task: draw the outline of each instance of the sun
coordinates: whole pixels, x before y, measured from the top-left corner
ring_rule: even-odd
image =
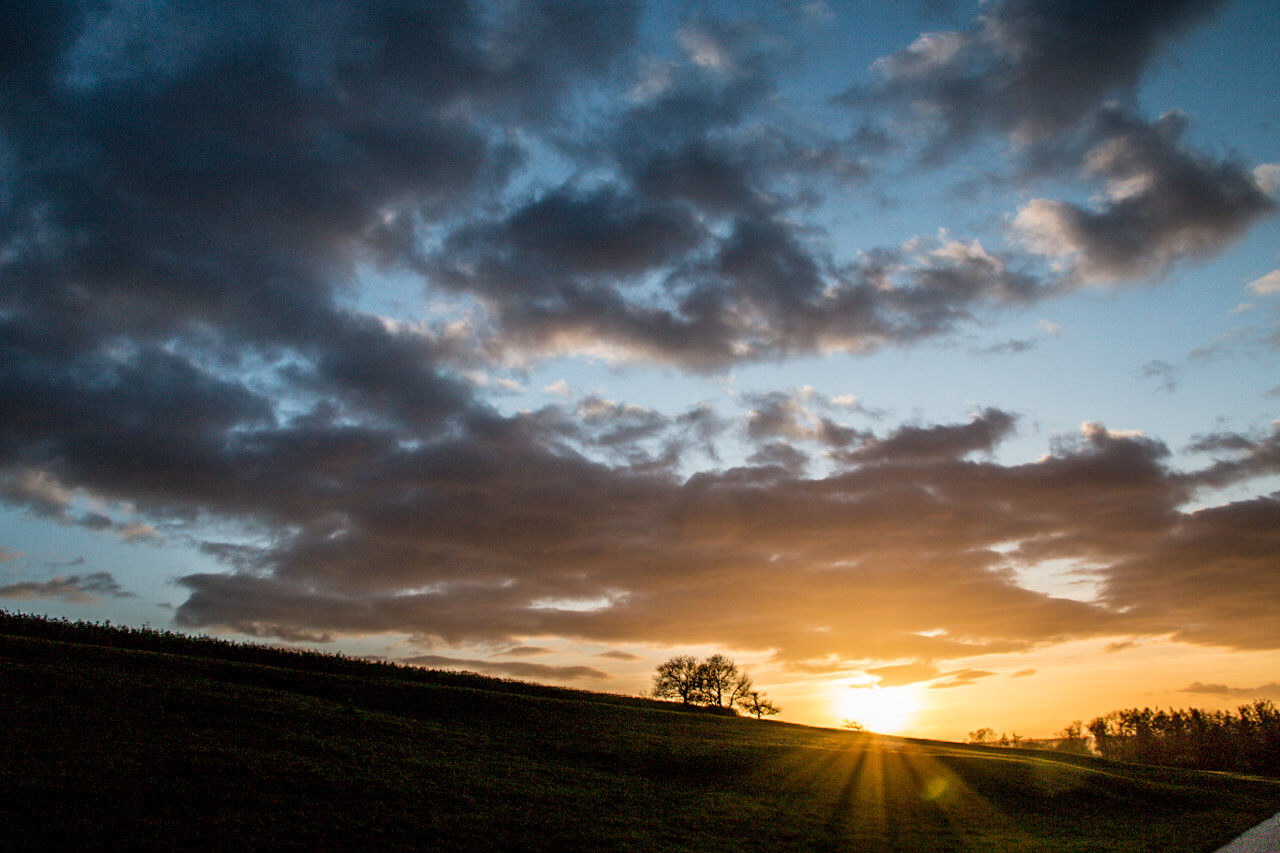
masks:
[[[901,733],[909,726],[921,704],[919,689],[913,686],[884,687],[869,686],[865,687],[842,687],[836,695],[836,713],[841,722],[848,720],[857,721],[868,731],[893,734]]]

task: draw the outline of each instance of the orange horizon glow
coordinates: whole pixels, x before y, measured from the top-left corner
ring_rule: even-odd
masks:
[[[866,731],[889,734],[902,734],[910,727],[922,705],[921,689],[916,685],[885,687],[874,685],[847,685],[838,689],[833,701],[837,726],[843,726],[846,721],[857,721]]]

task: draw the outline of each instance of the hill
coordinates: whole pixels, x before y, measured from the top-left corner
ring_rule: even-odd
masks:
[[[682,712],[666,703],[203,640],[0,614],[0,822],[3,848],[272,848],[619,849],[1099,850],[1208,851],[1280,808],[1280,783],[1256,778],[1128,765],[1030,750],[994,749]]]

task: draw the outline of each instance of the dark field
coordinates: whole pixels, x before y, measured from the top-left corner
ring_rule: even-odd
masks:
[[[280,656],[277,664],[227,660],[194,645],[189,655],[0,633],[0,792],[0,848],[306,848],[822,850],[1211,850],[1280,808],[1280,783],[1236,776],[1126,765],[1028,750],[988,749],[683,712],[662,703],[527,686],[476,677],[416,674],[349,661],[331,673],[317,656]]]

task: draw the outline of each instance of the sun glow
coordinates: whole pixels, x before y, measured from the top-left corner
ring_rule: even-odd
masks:
[[[836,714],[841,723],[845,721],[855,721],[868,731],[896,734],[904,732],[912,721],[921,704],[919,688],[912,686],[884,687],[874,686],[850,686],[841,688],[835,695]]]

